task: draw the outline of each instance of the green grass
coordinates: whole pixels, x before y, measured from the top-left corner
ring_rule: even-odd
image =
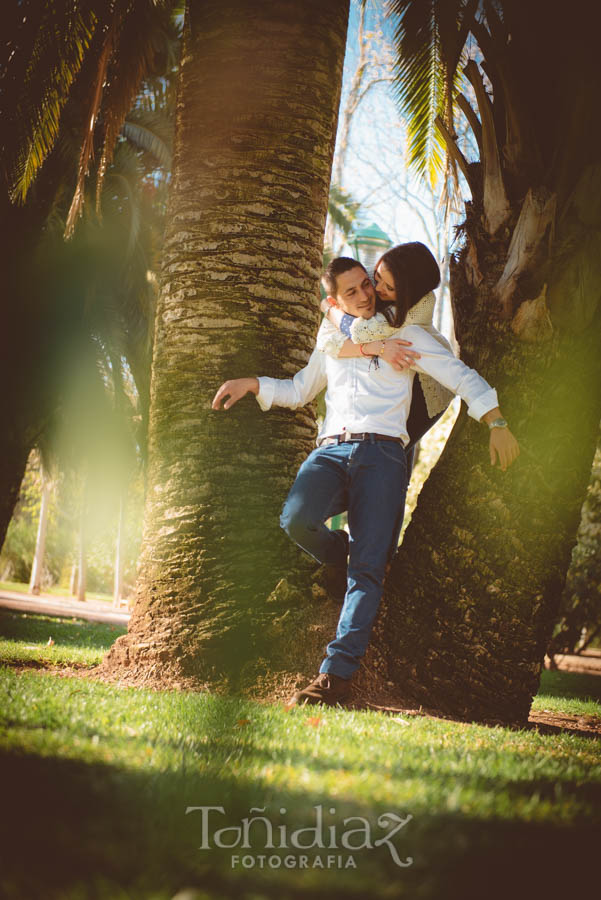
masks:
[[[37,661],[47,666],[93,666],[98,664],[106,651],[119,635],[127,632],[125,627],[91,622],[74,618],[63,618],[14,612],[0,609],[0,662],[14,662],[32,663]],[[49,637],[54,641],[54,645],[48,646]]]
[[[601,677],[597,676],[555,671],[543,671],[538,694],[534,701],[533,706],[534,710],[548,710],[556,713],[580,716],[601,716]]]
[[[27,594],[29,591],[29,585],[24,583],[14,582],[0,582],[0,590]],[[69,589],[64,586],[57,585],[44,589],[42,593],[54,596],[69,597]],[[97,600],[113,604],[113,596],[105,593],[86,591],[86,600]]]
[[[429,898],[557,897],[592,884],[601,833],[601,741],[565,732],[552,735],[415,717],[406,719],[363,711],[292,709],[209,695],[124,689],[81,678],[62,678],[39,672],[18,673],[0,667],[0,795],[3,801],[0,880],[0,897],[58,900],[132,898],[166,900],[187,884],[201,888],[204,897],[281,898]],[[201,850],[201,813],[185,813],[189,806],[223,806],[225,814],[210,813],[216,828],[239,825],[253,807],[263,808],[273,825],[294,829],[315,825],[315,806],[322,806],[325,830],[336,825],[338,835],[362,824],[358,819],[344,826],[345,817],[363,817],[376,840],[387,832],[377,819],[387,813],[413,817],[392,841],[401,859],[414,857],[412,866],[397,867],[386,845],[354,851],[342,849],[318,851],[320,858],[352,856],[358,868],[259,868],[258,856],[290,856],[290,851],[266,850],[259,824],[253,826],[251,851],[217,849],[210,829],[211,849]],[[5,613],[0,616],[0,633],[9,634],[14,645],[43,638],[48,627],[66,659],[82,651],[102,653],[120,631],[101,625]],[[595,678],[545,672],[536,705],[568,714],[601,716],[601,690]],[[232,867],[232,854],[254,854],[253,868]],[[311,864],[316,850],[292,852],[297,864],[303,852]]]

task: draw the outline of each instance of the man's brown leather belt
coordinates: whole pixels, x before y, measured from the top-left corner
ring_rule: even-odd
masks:
[[[403,444],[402,438],[376,433],[354,433],[344,432],[342,434],[324,437],[319,440],[318,446],[323,446],[327,444],[336,444],[353,441],[377,440],[394,441]]]

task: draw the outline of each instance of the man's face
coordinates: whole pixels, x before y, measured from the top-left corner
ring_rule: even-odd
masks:
[[[337,288],[335,300],[338,307],[344,312],[356,317],[369,318],[375,314],[376,300],[375,290],[365,270],[359,265],[337,276],[336,280]]]

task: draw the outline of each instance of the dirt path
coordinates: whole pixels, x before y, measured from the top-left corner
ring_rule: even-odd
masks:
[[[545,669],[551,670],[556,669],[560,671],[566,671],[580,674],[601,675],[601,650],[590,649],[579,655],[569,654],[558,654],[555,656],[552,665],[550,658],[545,656]]]
[[[71,618],[75,617],[87,620],[126,626],[130,617],[129,613],[112,607],[106,602],[95,600],[79,601],[71,597],[43,594],[36,596],[8,591],[0,590],[0,608],[10,609],[22,612],[37,613],[45,615]]]

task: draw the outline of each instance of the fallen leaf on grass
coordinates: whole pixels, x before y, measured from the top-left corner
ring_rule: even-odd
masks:
[[[250,723],[250,719],[244,718],[237,720],[236,727],[244,727]]]
[[[297,703],[295,699],[291,699],[293,700],[288,701],[285,703],[283,703],[283,708],[285,712],[288,712],[293,708],[297,706]]]
[[[55,643],[51,636],[49,638],[47,644],[49,647],[54,645]]]
[[[393,717],[389,720],[405,725],[410,725],[410,722],[400,717]]]
[[[311,726],[317,728],[321,725],[322,721],[323,720],[319,717],[310,717],[306,719],[306,724]]]

